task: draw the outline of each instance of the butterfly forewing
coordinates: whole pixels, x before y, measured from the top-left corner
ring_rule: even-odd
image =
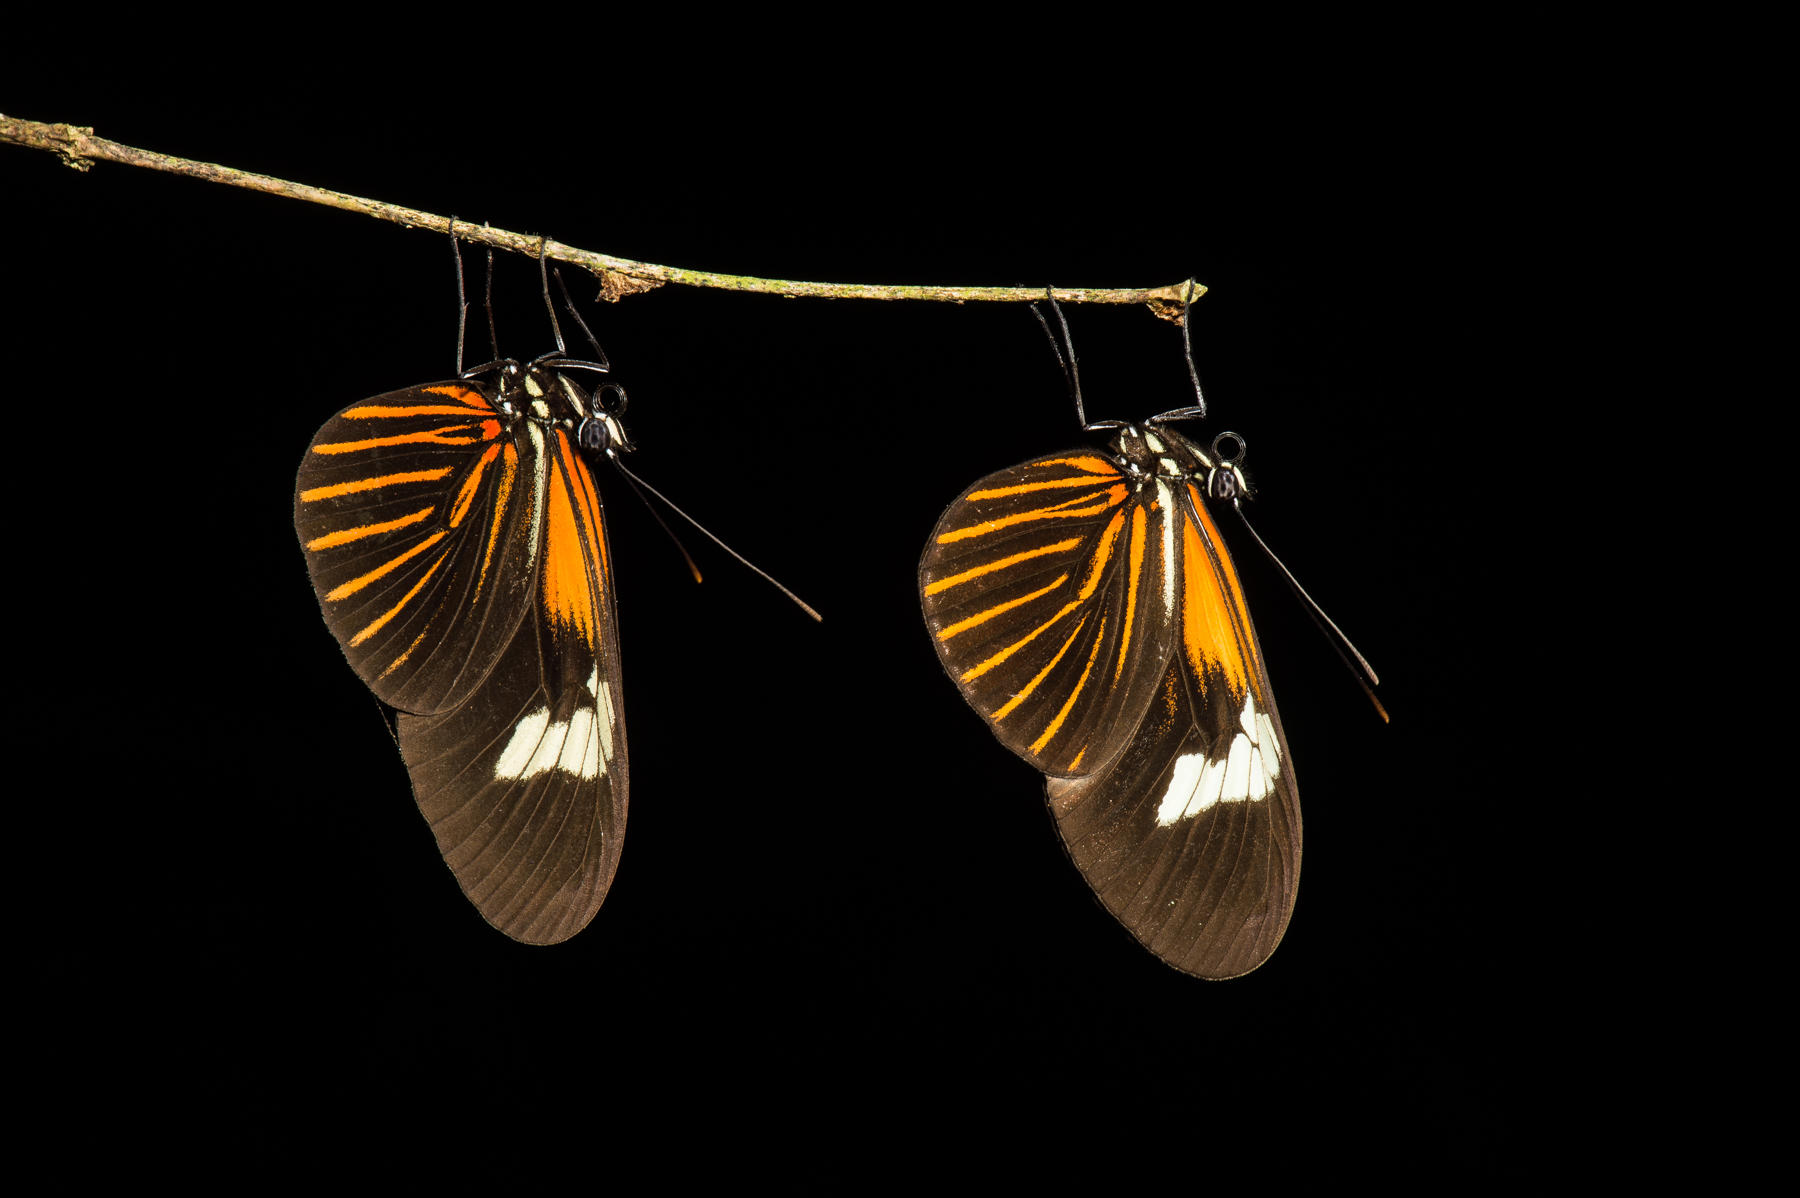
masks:
[[[1294,903],[1301,850],[1301,826],[1292,769],[1246,604],[1203,495],[1211,457],[1170,429],[1123,430],[1109,455],[1079,451],[1046,457],[987,477],[954,502],[936,527],[920,569],[926,619],[946,669],[1003,742],[1046,773],[1049,800],[1065,846],[1104,905],[1148,948],[1177,968],[1204,977],[1232,977],[1261,965],[1281,938]]]
[[[528,468],[527,453],[484,389],[454,381],[394,392],[346,408],[321,427],[302,463],[297,485],[296,526],[326,620],[356,672],[380,699],[401,710],[428,713],[457,707],[480,684],[511,640],[530,603],[534,552],[532,515],[542,504],[540,473]]]
[[[396,731],[418,803],[461,887],[490,923],[517,940],[556,943],[583,928],[603,901],[618,862],[626,815],[627,781],[615,609],[602,507],[590,472],[560,420],[587,413],[587,397],[564,376],[535,368],[526,377],[516,404],[499,404],[487,386],[462,381],[411,389],[347,408],[320,430],[299,475],[296,522],[326,618],[360,676],[399,712]]]
[[[1166,511],[1140,501],[1129,478],[1108,458],[1087,451],[1041,458],[984,478],[952,504],[935,529],[921,565],[921,587],[927,623],[944,665],[1002,742],[1042,771],[1059,777],[1086,773],[1118,751],[1152,699],[1156,679],[1173,645],[1160,565],[1166,549]]]

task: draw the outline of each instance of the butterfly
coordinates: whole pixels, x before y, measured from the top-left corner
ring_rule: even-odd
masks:
[[[1176,409],[1136,424],[1085,421],[1071,346],[1066,367],[1085,429],[1116,429],[1107,450],[1075,449],[1038,457],[982,478],[949,505],[930,536],[918,572],[925,621],[944,668],[1003,745],[1047,775],[1047,799],[1064,845],[1100,901],[1144,946],[1178,970],[1209,979],[1239,976],[1263,964],[1281,940],[1294,908],[1302,849],[1302,826],[1293,764],[1240,580],[1209,508],[1247,494],[1241,437],[1224,432],[1206,447],[1169,425],[1201,414],[1203,406]]]
[[[564,370],[607,371],[607,363],[573,359],[559,348],[527,364],[505,359],[463,372],[459,337],[458,378],[406,388],[352,404],[324,422],[306,452],[296,482],[295,525],[325,620],[355,672],[395,714],[395,733],[418,803],[458,884],[488,922],[514,939],[539,945],[564,941],[587,925],[603,902],[618,865],[627,815],[628,778],[614,582],[602,502],[587,458],[632,449],[622,425],[624,390],[610,383],[591,395]]]

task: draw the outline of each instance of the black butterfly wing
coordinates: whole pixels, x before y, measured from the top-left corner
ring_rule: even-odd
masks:
[[[426,713],[459,707],[482,682],[512,639],[530,604],[535,548],[530,514],[541,505],[536,472],[525,468],[520,445],[485,390],[457,381],[396,391],[343,409],[320,429],[302,462],[297,484],[295,524],[324,616],[354,670],[382,701],[407,712]]]
[[[1123,752],[1084,777],[1048,780],[1047,793],[1067,849],[1102,902],[1145,946],[1174,967],[1197,976],[1225,979],[1254,970],[1273,952],[1286,930],[1296,898],[1302,848],[1302,828],[1293,766],[1250,618],[1231,563],[1195,484],[1177,482],[1181,650],[1170,657],[1151,707]]]
[[[454,381],[409,389],[346,408],[321,429],[301,466],[295,520],[325,617],[355,670],[379,697],[399,709],[398,735],[417,801],[461,887],[491,924],[518,940],[553,944],[581,930],[599,907],[616,868],[626,815],[627,778],[614,599],[602,510],[591,474],[562,431],[537,422],[503,417],[485,387]]]
[[[467,704],[436,716],[399,716],[398,735],[419,804],[463,890],[490,923],[515,939],[531,943],[558,943],[584,928],[600,907],[617,868],[627,815],[628,778],[614,597],[602,508],[591,474],[562,431],[549,434],[544,469],[543,542],[535,601],[488,681]]]
[[[926,622],[945,668],[1003,744],[1049,775],[1077,777],[1118,754],[1144,716],[1174,644],[1167,612],[1172,597],[1161,587],[1164,514],[1145,501],[1113,461],[1093,452],[1076,451],[1030,461],[982,479],[951,504],[934,530],[920,565],[920,584]]]
[[[1079,451],[1029,462],[983,479],[950,506],[934,531],[920,568],[926,622],[948,673],[1004,744],[1050,775],[1047,793],[1066,847],[1103,904],[1151,951],[1186,973],[1223,978],[1247,972],[1268,957],[1286,927],[1296,891],[1302,838],[1291,764],[1241,589],[1197,487],[1185,476],[1126,472],[1115,458]]]

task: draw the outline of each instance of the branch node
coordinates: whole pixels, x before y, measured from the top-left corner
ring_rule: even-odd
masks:
[[[52,127],[58,144],[54,146],[55,151],[66,166],[81,172],[89,171],[94,164],[94,160],[83,155],[78,147],[87,139],[94,136],[94,127],[83,127],[59,123]]]
[[[598,299],[610,303],[616,303],[631,295],[650,291],[665,285],[661,280],[644,279],[617,271],[602,269],[594,272],[598,277],[599,285]]]

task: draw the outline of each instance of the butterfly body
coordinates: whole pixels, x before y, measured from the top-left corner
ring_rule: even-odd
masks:
[[[358,676],[397,713],[395,730],[418,803],[462,889],[490,923],[516,940],[555,944],[583,928],[601,905],[619,862],[628,792],[615,599],[602,504],[584,452],[630,448],[617,419],[548,359],[527,365],[504,361],[460,379],[408,388],[348,406],[324,424],[308,449],[297,481],[295,523],[326,621]]]
[[[1148,948],[1177,969],[1217,979],[1249,972],[1269,956],[1285,931],[1296,897],[1302,828],[1292,765],[1241,586],[1207,507],[1246,490],[1236,463],[1155,421],[1118,427],[1108,453],[1087,449],[1047,455],[986,477],[952,503],[934,530],[919,571],[926,622],[947,672],[1004,745],[1046,774],[1048,801],[1067,851],[1104,905]]]

